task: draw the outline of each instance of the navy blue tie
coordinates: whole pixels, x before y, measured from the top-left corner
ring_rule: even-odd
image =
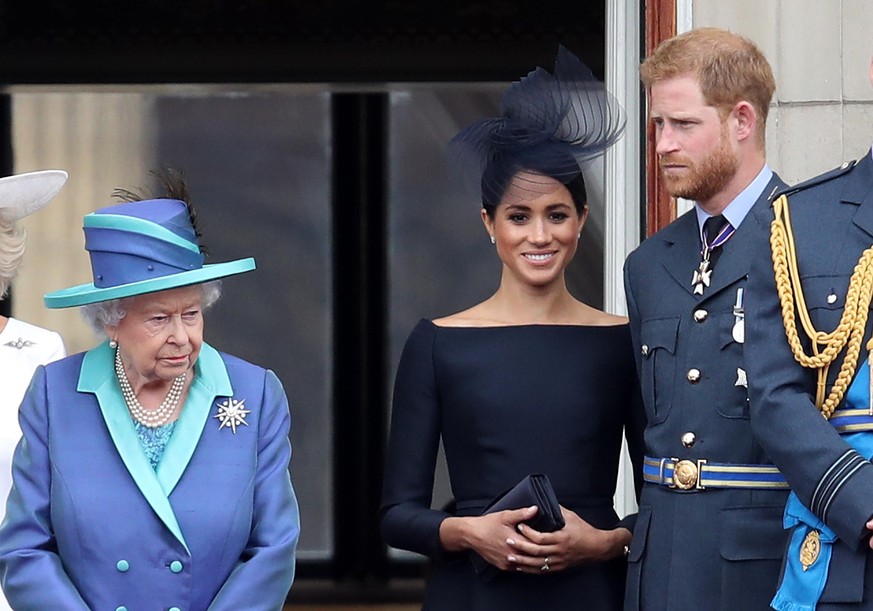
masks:
[[[729,227],[729,223],[725,217],[721,215],[717,215],[708,218],[704,223],[703,230],[705,242],[704,247],[708,246],[710,250],[709,259],[710,263],[709,268],[713,268],[721,252],[720,246],[725,242],[725,236],[729,237],[728,232],[724,230]]]

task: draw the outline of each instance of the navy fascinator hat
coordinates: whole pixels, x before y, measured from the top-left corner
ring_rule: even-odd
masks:
[[[448,163],[450,173],[461,182],[466,192],[478,194],[486,207],[497,207],[510,182],[519,172],[524,171],[522,188],[534,194],[542,193],[546,183],[536,180],[538,175],[546,176],[566,184],[581,174],[581,165],[601,154],[619,139],[625,127],[625,114],[619,103],[594,76],[590,69],[566,48],[560,45],[552,74],[540,66],[512,84],[501,99],[501,116],[478,120],[460,131],[448,144]]]

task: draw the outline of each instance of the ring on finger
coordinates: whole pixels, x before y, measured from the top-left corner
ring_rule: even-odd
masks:
[[[546,556],[543,561],[543,563],[541,567],[540,568],[541,571],[549,571],[550,569],[549,562],[549,558],[550,557]]]

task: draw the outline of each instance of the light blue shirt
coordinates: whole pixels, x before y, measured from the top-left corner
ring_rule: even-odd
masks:
[[[738,228],[773,176],[773,172],[766,163],[762,169],[749,185],[733,200],[723,209],[722,214],[734,228]],[[711,216],[707,213],[695,202],[695,207],[701,240],[703,236],[703,223]]]

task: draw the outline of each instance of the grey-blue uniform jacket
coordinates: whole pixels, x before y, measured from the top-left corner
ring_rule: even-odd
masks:
[[[870,534],[864,525],[873,515],[873,466],[848,445],[814,405],[816,373],[797,364],[787,342],[768,248],[760,249],[750,277],[747,338],[748,368],[754,432],[803,504],[826,523],[839,537],[833,550],[828,579],[817,609],[873,609],[873,567],[867,542]],[[864,158],[789,189],[787,193],[802,286],[813,327],[826,333],[835,329],[843,313],[849,279],[863,251],[873,246],[873,161],[869,152]],[[871,334],[869,318],[861,349],[859,364],[867,357],[865,345]],[[828,392],[839,369],[839,362],[830,368],[827,388]]]
[[[744,345],[732,337],[739,313],[734,312],[739,289],[745,290],[755,244],[767,240],[769,196],[785,184],[774,174],[732,237],[723,246],[708,288],[700,295],[693,293],[692,276],[701,259],[700,232],[694,209],[649,238],[629,255],[624,268],[629,317],[648,422],[645,437],[648,472],[658,474],[657,483],[647,476],[630,551],[625,610],[679,611],[768,609],[777,582],[785,538],[781,522],[787,491],[779,488],[714,488],[699,480],[682,480],[685,490],[672,483],[671,466],[686,459],[695,469],[703,464],[762,465],[775,471],[765,453],[753,437],[745,375]]]

